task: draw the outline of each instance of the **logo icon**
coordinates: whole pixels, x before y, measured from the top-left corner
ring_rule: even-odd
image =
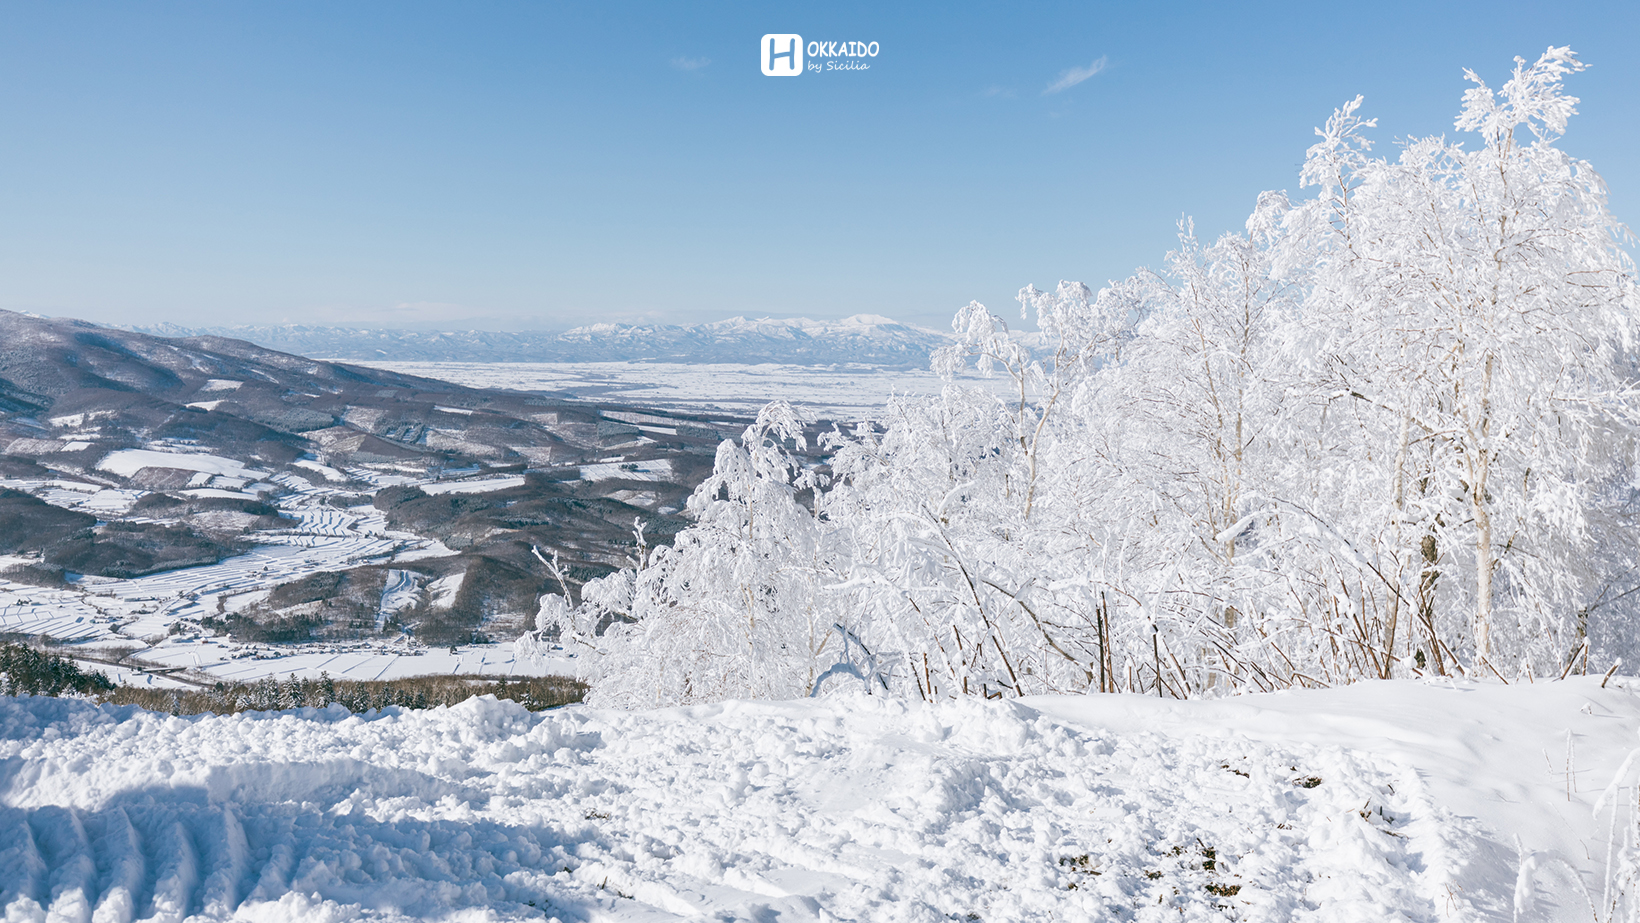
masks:
[[[804,45],[802,37],[797,34],[765,34],[762,39],[760,48],[761,56],[762,74],[769,76],[796,76],[802,74],[804,69]]]

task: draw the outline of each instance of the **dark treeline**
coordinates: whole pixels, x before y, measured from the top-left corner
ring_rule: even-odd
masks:
[[[95,695],[105,694],[115,689],[115,685],[101,672],[83,670],[71,659],[39,651],[25,645],[7,643],[0,646],[0,693],[12,695],[35,695],[58,696],[66,694]]]
[[[454,705],[474,696],[489,695],[514,701],[535,712],[582,701],[587,687],[576,679],[558,676],[499,679],[460,675],[369,681],[337,680],[324,673],[315,679],[265,677],[253,683],[221,683],[197,689],[172,689],[116,685],[100,672],[82,670],[72,659],[18,644],[0,645],[0,693],[12,695],[82,695],[107,704],[130,705],[173,714],[218,714],[338,705],[356,713],[393,706],[415,709]]]

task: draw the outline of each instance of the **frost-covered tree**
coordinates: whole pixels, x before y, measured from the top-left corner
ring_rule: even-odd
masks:
[[[805,695],[842,645],[831,622],[817,607],[819,539],[815,516],[796,499],[797,492],[817,486],[814,477],[785,448],[803,446],[802,424],[789,404],[777,401],[765,407],[738,443],[727,439],[719,445],[712,476],[696,489],[687,504],[696,521],[669,546],[657,547],[638,567],[586,585],[583,607],[619,612],[626,618],[610,625],[594,644],[592,702],[629,706],[716,700],[728,697],[788,698]]]
[[[1296,317],[1298,290],[1271,275],[1271,255],[1286,197],[1266,193],[1245,234],[1228,234],[1206,247],[1185,227],[1163,275],[1143,274],[1128,283],[1146,283],[1145,316],[1126,361],[1106,371],[1084,405],[1085,430],[1097,438],[1111,473],[1095,509],[1121,515],[1119,558],[1105,580],[1152,629],[1154,645],[1169,648],[1178,685],[1191,689],[1247,684],[1261,689],[1302,680],[1306,674],[1289,655],[1311,644],[1303,614],[1306,588],[1294,578],[1294,563],[1311,560],[1305,518],[1282,500],[1292,492],[1295,437],[1290,430],[1290,379],[1281,333]]]
[[[1513,75],[1496,94],[1473,74],[1456,126],[1479,136],[1474,149],[1438,137],[1408,139],[1396,160],[1369,157],[1355,100],[1336,113],[1307,157],[1301,179],[1322,193],[1288,215],[1287,263],[1302,270],[1309,293],[1297,346],[1334,420],[1351,419],[1352,458],[1371,459],[1390,501],[1370,513],[1401,547],[1383,563],[1403,576],[1385,581],[1390,607],[1411,599],[1427,614],[1437,604],[1468,622],[1446,628],[1452,643],[1465,642],[1473,659],[1494,670],[1524,663],[1550,668],[1581,642],[1577,612],[1592,603],[1610,577],[1588,567],[1603,542],[1630,546],[1627,528],[1597,528],[1594,516],[1617,479],[1628,477],[1627,436],[1635,405],[1624,357],[1632,347],[1635,294],[1632,262],[1621,246],[1626,233],[1607,210],[1604,184],[1590,166],[1555,147],[1577,100],[1561,93],[1562,77],[1583,67],[1567,48],[1551,48],[1531,67],[1519,58]]]
[[[696,522],[634,570],[588,585],[581,607],[555,614],[561,623],[587,625],[614,611],[629,619],[598,640],[593,699],[623,705],[821,693],[859,679],[873,692],[925,697],[1131,690],[1182,696],[1458,670],[1486,675],[1557,673],[1629,651],[1640,582],[1636,536],[1636,286],[1626,233],[1609,212],[1599,175],[1555,146],[1576,103],[1560,87],[1581,66],[1567,48],[1552,48],[1493,92],[1473,75],[1456,126],[1475,139],[1408,138],[1393,159],[1373,155],[1358,98],[1334,112],[1299,175],[1311,198],[1263,193],[1244,231],[1202,243],[1187,222],[1163,266],[1095,291],[1073,281],[1018,296],[1038,331],[1022,335],[977,302],[957,312],[953,345],[933,360],[948,384],[936,397],[895,396],[877,421],[834,436],[831,478],[822,484],[780,448],[799,433],[789,407],[772,404],[739,443],[721,446],[713,476],[690,500]],[[969,365],[1011,380],[1008,396],[962,385],[955,374]]]

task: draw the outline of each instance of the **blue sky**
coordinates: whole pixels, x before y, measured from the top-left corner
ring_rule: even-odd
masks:
[[[1007,310],[1019,286],[1074,278],[1096,285],[1161,261],[1184,214],[1207,236],[1240,226],[1261,189],[1297,189],[1297,168],[1314,129],[1337,105],[1361,92],[1385,151],[1397,136],[1451,132],[1467,66],[1498,87],[1516,54],[1532,59],[1550,44],[1570,44],[1592,67],[1568,82],[1583,104],[1562,145],[1605,175],[1618,217],[1640,222],[1640,4],[1050,4],[298,3],[0,4],[0,307],[120,323],[349,323],[450,328],[557,328],[599,320],[689,322],[742,314],[838,317],[865,311],[941,327],[970,298]],[[758,38],[769,32],[880,43],[870,70],[772,79],[759,71]],[[1103,61],[1097,73],[1053,93],[1048,88]]]

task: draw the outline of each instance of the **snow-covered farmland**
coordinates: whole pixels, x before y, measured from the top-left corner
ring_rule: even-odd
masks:
[[[935,394],[945,385],[935,373],[926,369],[886,370],[872,366],[826,366],[651,363],[637,362],[545,363],[400,362],[361,362],[360,365],[444,380],[473,387],[565,392],[589,400],[621,402],[671,410],[751,416],[770,400],[783,399],[820,418],[855,419],[878,411],[888,393]],[[992,387],[1005,394],[1013,384],[1004,377],[985,378],[969,372],[962,377],[965,384]]]
[[[521,475],[506,475],[501,476],[424,484],[420,485],[421,490],[432,495],[451,493],[461,494],[490,492],[524,486],[525,478]]]
[[[428,650],[404,637],[382,640],[280,646],[237,643],[173,630],[183,619],[196,621],[215,615],[219,604],[231,611],[262,598],[271,587],[319,572],[445,556],[453,553],[438,542],[388,530],[384,516],[369,505],[341,508],[331,505],[332,489],[283,473],[270,479],[289,492],[278,500],[281,511],[294,519],[290,528],[251,534],[252,550],[215,563],[128,579],[79,577],[73,587],[46,588],[0,579],[0,632],[78,642],[72,650],[116,681],[149,685],[184,670],[193,678],[251,681],[267,676],[328,674],[339,679],[367,680],[438,674],[535,675],[576,672],[571,657],[519,658],[509,645],[466,645]],[[0,486],[20,486],[55,504],[93,511],[126,509],[141,492],[73,482],[3,481]],[[383,591],[379,621],[412,605],[421,589],[407,571],[394,569]],[[494,490],[523,482],[512,476],[428,484],[431,489]],[[213,457],[148,452],[173,466],[200,465],[204,471],[230,470]],[[132,656],[117,668],[93,659],[111,645]],[[151,459],[133,454],[117,464],[149,468]]]
[[[363,642],[293,646],[239,645],[205,639],[164,640],[142,654],[143,660],[160,666],[202,672],[226,681],[252,682],[267,676],[316,678],[323,674],[346,680],[381,680],[433,675],[529,676],[574,673],[575,661],[566,657],[535,659],[517,656],[512,644],[464,646],[452,649],[419,647],[400,642]]]
[[[416,574],[411,571],[396,569],[389,569],[381,595],[377,628],[380,632],[388,617],[413,605],[418,597],[419,588]]]
[[[139,490],[115,487],[62,478],[49,480],[0,478],[0,488],[20,489],[30,493],[51,504],[71,509],[78,509],[95,514],[124,514],[143,492]]]
[[[128,477],[145,468],[165,468],[187,470],[206,474],[255,480],[268,476],[269,472],[250,469],[240,461],[210,454],[158,451],[150,449],[124,449],[109,454],[98,465],[99,469]]]
[[[626,462],[612,461],[583,465],[579,467],[580,477],[585,480],[594,481],[617,479],[644,481],[664,481],[673,477],[671,459],[653,459],[640,462]]]
[[[180,718],[64,700],[0,699],[0,764],[9,767],[0,823],[0,905],[12,919],[322,919],[886,921],[1210,920],[1285,921],[1588,920],[1591,912],[1566,872],[1573,868],[1599,899],[1611,811],[1593,807],[1634,741],[1640,702],[1622,678],[1601,690],[1599,677],[1517,686],[1376,681],[1343,689],[1179,702],[1116,694],[931,705],[865,697],[624,712],[572,707],[534,715],[511,703],[479,698],[449,709],[350,716],[340,709]],[[1627,781],[1614,804],[1633,804]]]

